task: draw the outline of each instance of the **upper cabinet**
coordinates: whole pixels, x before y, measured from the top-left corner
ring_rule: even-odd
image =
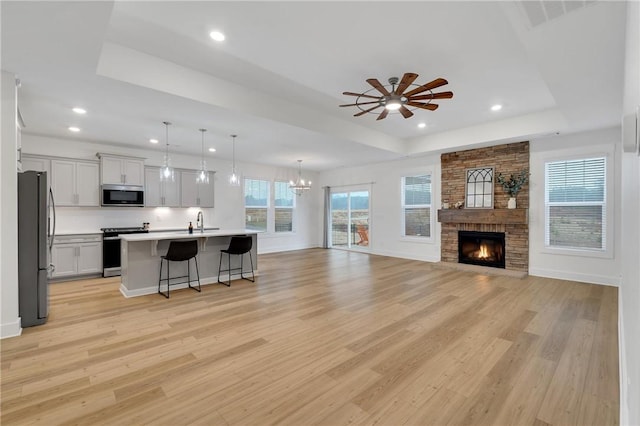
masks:
[[[181,207],[193,207],[214,208],[214,172],[209,172],[209,184],[204,184],[197,182],[198,173],[189,171],[183,171],[180,173],[181,177]]]
[[[150,207],[157,207],[161,206],[172,207],[180,207],[180,183],[181,173],[175,173],[175,181],[172,182],[160,181],[160,168],[156,167],[145,167],[145,206]]]
[[[144,159],[136,157],[127,157],[108,154],[99,153],[96,155],[100,158],[101,164],[101,184],[137,185],[143,186],[145,177],[144,164]]]
[[[46,157],[32,156],[33,155],[23,154],[22,159],[22,171],[32,171],[47,172],[47,178],[50,185],[51,182],[51,159]]]
[[[99,197],[99,166],[96,162],[55,159],[51,161],[51,185],[57,206],[99,206],[100,202]]]

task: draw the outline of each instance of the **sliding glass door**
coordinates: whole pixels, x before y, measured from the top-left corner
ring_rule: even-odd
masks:
[[[334,192],[331,195],[331,247],[339,248],[363,250],[368,250],[369,244],[369,206],[370,194],[368,190],[358,190],[356,191]]]

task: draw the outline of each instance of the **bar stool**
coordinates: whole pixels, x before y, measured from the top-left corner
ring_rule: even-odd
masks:
[[[227,249],[220,250],[220,257],[218,278],[218,282],[227,286],[230,287],[231,283],[231,272],[234,271],[240,270],[241,279],[244,279],[255,283],[255,277],[253,269],[253,265],[251,252],[252,246],[252,237],[247,235],[243,236],[233,236]],[[243,276],[243,258],[245,253],[249,253],[251,265],[252,280]],[[231,254],[236,255],[240,255],[240,268],[231,268]],[[228,256],[228,263],[229,269],[222,270],[221,268],[222,256],[225,252]],[[229,272],[229,282],[227,283],[220,281],[220,272]]]
[[[186,241],[171,241],[166,255],[161,256],[160,275],[158,285],[158,293],[168,298],[170,297],[170,286],[178,284],[187,283],[189,287],[201,293],[201,290],[197,260],[196,256],[198,252],[197,240],[188,240]],[[169,261],[181,262],[187,260],[187,276],[170,277]],[[197,289],[195,286],[191,286],[190,273],[190,258],[195,260],[198,284]],[[165,259],[167,262],[167,278],[162,279],[162,266]],[[161,281],[167,281],[167,292],[165,293],[161,291]],[[188,281],[185,281],[170,283],[170,280],[173,280],[186,277]]]

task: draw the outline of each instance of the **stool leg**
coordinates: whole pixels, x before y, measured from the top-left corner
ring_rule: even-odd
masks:
[[[194,257],[196,268],[198,284],[198,288],[192,287],[195,289],[199,292],[201,292],[201,286],[199,277],[199,273],[198,266],[197,257]]]
[[[253,265],[251,251],[249,251],[251,267],[252,277],[252,282],[255,282],[255,278]]]
[[[222,252],[220,253],[219,264],[218,281],[218,283],[223,283],[220,280],[221,264],[223,254]]]
[[[170,262],[171,261],[167,260],[167,296],[165,297],[169,298],[170,296]]]
[[[228,268],[229,266],[228,275],[229,273],[228,277],[229,281],[227,285],[229,288],[231,285],[231,269],[230,258],[231,254],[229,253],[228,253]]]
[[[243,275],[243,261],[244,255],[242,254],[240,254],[241,263],[240,270],[241,274],[239,275],[241,275],[241,279],[245,279],[245,277]]]

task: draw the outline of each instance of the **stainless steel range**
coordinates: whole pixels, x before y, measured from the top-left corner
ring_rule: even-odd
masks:
[[[144,233],[148,233],[148,230],[141,227],[127,227],[117,228],[100,228],[103,232],[103,277],[117,276],[121,275],[121,252],[120,247],[121,241],[119,235],[123,234]]]

